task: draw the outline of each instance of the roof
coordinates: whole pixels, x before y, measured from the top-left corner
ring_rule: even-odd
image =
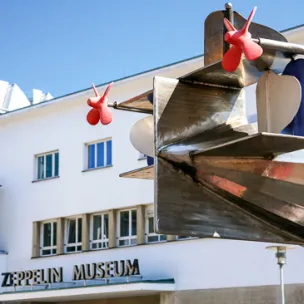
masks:
[[[113,80],[97,85],[95,85],[96,89],[98,87],[106,86],[112,82],[118,82],[130,79],[135,77],[138,76],[169,67],[200,58],[204,56],[204,54],[201,54],[185,59],[172,63],[147,70],[137,73],[124,77]],[[0,117],[9,115],[10,113],[17,112],[30,108],[33,108],[43,104],[50,103],[51,103],[60,99],[66,98],[66,97],[85,92],[92,89],[91,88],[91,87],[83,89],[73,92],[51,99],[35,104],[20,108],[1,114]],[[301,29],[304,25],[304,24],[302,24],[279,31],[282,33],[284,33],[292,31]]]

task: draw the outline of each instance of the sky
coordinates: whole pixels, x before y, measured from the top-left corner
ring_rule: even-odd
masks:
[[[0,56],[0,79],[16,84],[30,97],[34,87],[57,97],[90,87],[93,81],[96,85],[203,54],[204,42],[204,21],[208,14],[216,10],[222,10],[226,2],[219,0],[114,0],[108,1],[102,0],[0,0],[0,37],[1,41]],[[304,0],[279,1],[261,0],[233,0],[233,8],[247,19],[253,7],[257,5],[257,11],[253,21],[273,28],[279,31],[302,24],[304,24]]]

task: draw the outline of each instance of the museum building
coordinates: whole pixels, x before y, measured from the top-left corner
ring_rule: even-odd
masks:
[[[36,90],[34,102],[17,93],[12,94],[14,88],[3,81],[0,85],[0,130],[2,146],[0,152],[0,228],[0,265],[1,277],[0,302],[37,302],[70,303],[78,301],[88,304],[125,304],[129,303],[164,304],[258,303],[277,303],[280,297],[279,288],[279,272],[274,253],[266,250],[268,243],[234,241],[217,238],[209,239],[170,235],[160,235],[154,232],[153,181],[142,179],[127,179],[119,177],[121,173],[146,166],[146,158],[135,150],[129,139],[131,126],[145,115],[123,111],[113,111],[113,123],[106,126],[97,125],[93,127],[87,123],[85,118],[89,109],[86,102],[93,93],[91,88],[57,98]],[[152,89],[153,76],[178,77],[203,66],[203,55],[122,79],[115,80],[110,99],[119,103]],[[304,249],[298,245],[295,250],[289,251],[285,268],[286,297],[288,303],[304,303]],[[304,44],[304,25],[283,31],[289,42]],[[246,91],[247,113],[248,117],[255,115],[255,86],[251,86]],[[97,87],[99,92],[103,92],[107,84]]]

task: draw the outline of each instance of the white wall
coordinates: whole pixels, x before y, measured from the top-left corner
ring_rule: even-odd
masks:
[[[14,271],[64,266],[64,279],[71,282],[72,265],[101,261],[139,258],[142,275],[150,277],[173,277],[176,281],[178,289],[214,288],[221,287],[278,284],[278,271],[273,252],[264,251],[267,244],[244,242],[201,239],[186,241],[113,249],[101,251],[31,259],[32,233],[32,222],[35,221],[78,214],[153,202],[153,182],[148,180],[127,179],[119,178],[120,173],[147,165],[138,159],[138,153],[132,146],[129,140],[129,134],[132,124],[145,115],[120,111],[113,111],[114,116],[113,123],[107,126],[90,126],[86,121],[86,115],[90,109],[86,103],[87,98],[93,95],[91,90],[60,98],[26,109],[9,113],[0,117],[0,183],[3,187],[0,191],[0,249],[8,251],[5,263],[0,262],[0,271]],[[110,94],[110,99],[120,102],[152,88],[153,75],[177,77],[203,65],[203,58],[198,58],[186,63],[145,74],[116,83]],[[113,137],[113,167],[83,173],[84,142],[110,137]],[[34,154],[60,149],[60,178],[51,180],[32,183],[34,176]],[[286,270],[286,283],[304,282],[303,249],[299,247],[295,251],[290,253]]]
[[[0,156],[0,183],[3,187],[0,191],[0,248],[9,252],[7,259],[9,269],[32,269],[32,265],[37,262],[30,259],[32,242],[32,222],[48,219],[135,205],[153,202],[153,181],[145,180],[120,178],[119,174],[123,172],[146,166],[145,161],[138,161],[139,152],[134,149],[129,140],[129,135],[132,124],[145,115],[123,111],[114,111],[113,123],[107,126],[98,125],[93,127],[87,123],[86,116],[90,108],[85,101],[94,93],[90,90],[81,93],[68,96],[29,108],[13,112],[0,116],[0,139],[1,143]],[[87,172],[81,172],[84,168],[84,143],[102,138],[113,137],[113,167]],[[124,80],[115,84],[110,94],[110,99],[121,102],[125,100],[152,88],[154,72],[135,77],[131,80]],[[60,178],[32,183],[34,179],[34,155],[59,149],[60,157],[60,167],[59,172]],[[201,58],[177,65],[174,69],[170,67],[158,72],[160,75],[177,77],[201,66],[204,61]],[[40,259],[38,263],[44,264],[46,259]]]

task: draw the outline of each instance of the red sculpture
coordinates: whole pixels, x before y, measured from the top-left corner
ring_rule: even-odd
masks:
[[[90,107],[94,108],[90,110],[87,115],[87,119],[88,123],[92,125],[96,125],[99,121],[104,125],[106,125],[112,122],[112,113],[108,107],[108,101],[107,94],[108,96],[110,90],[113,85],[113,82],[109,84],[102,97],[99,95],[93,83],[92,85],[95,95],[95,97],[91,98],[89,98],[87,102]]]
[[[229,72],[235,71],[240,63],[242,54],[243,53],[248,60],[255,60],[261,56],[264,50],[257,44],[251,40],[251,35],[248,31],[251,22],[256,11],[256,7],[255,6],[244,26],[241,30],[236,30],[234,26],[230,22],[228,19],[224,18],[224,22],[225,26],[228,31],[224,37],[225,41],[232,45],[231,47],[225,54],[222,61],[222,65],[225,70]]]

